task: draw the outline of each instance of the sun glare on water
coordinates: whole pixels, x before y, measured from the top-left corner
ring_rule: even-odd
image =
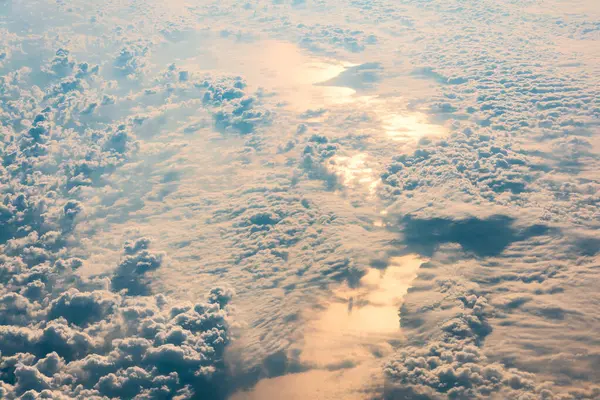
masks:
[[[342,286],[334,291],[331,299],[324,303],[321,310],[308,312],[306,316],[307,324],[302,341],[298,344],[299,358],[298,362],[306,367],[307,371],[261,380],[250,392],[238,392],[231,398],[236,400],[281,398],[290,399],[368,399],[384,385],[380,367],[384,357],[393,351],[393,343],[402,340],[400,325],[399,309],[407,292],[417,275],[419,268],[424,261],[415,255],[392,258],[386,270],[369,268],[356,287]]]

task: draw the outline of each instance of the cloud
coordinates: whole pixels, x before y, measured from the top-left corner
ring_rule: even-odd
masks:
[[[256,373],[281,374],[281,357],[301,335],[301,309],[312,306],[329,287],[342,280],[355,281],[375,255],[382,268],[388,253],[415,251],[432,257],[432,263],[423,267],[400,318],[409,340],[387,366],[391,398],[552,398],[596,398],[598,351],[592,332],[596,327],[597,226],[597,74],[588,73],[597,25],[583,4],[569,8],[569,19],[559,3],[541,11],[528,3],[406,1],[402,6],[355,0],[340,14],[335,3],[241,5],[224,3],[190,8],[150,2],[143,8],[110,3],[86,4],[77,1],[64,5],[39,4],[33,8],[9,7],[6,28],[0,31],[0,206],[0,273],[1,397],[44,398],[92,397],[185,398],[219,396],[225,344],[230,343],[231,283],[248,318],[242,366]],[[198,27],[198,21],[219,25],[217,29],[243,41],[267,37],[294,42],[314,53],[358,63],[330,82],[372,93],[403,105],[393,112],[427,112],[431,124],[443,124],[446,137],[422,139],[412,147],[389,141],[369,112],[354,104],[314,105],[307,113],[290,112],[275,95],[235,74],[222,77],[218,72],[236,70],[211,58],[211,30]],[[369,156],[382,179],[375,196],[359,203],[331,171],[332,158],[359,150]],[[381,218],[390,230],[372,226],[376,214],[387,206],[390,218]],[[90,247],[120,260],[87,259]],[[151,295],[159,288],[191,302]],[[316,14],[329,16],[326,24],[313,18]]]
[[[363,64],[349,67],[346,69],[336,77],[320,84],[330,86],[348,87],[357,90],[364,90],[373,88],[381,79],[380,75],[383,69],[382,65],[379,63],[365,63]]]
[[[104,292],[98,291],[82,293],[75,289],[70,289],[51,302],[48,312],[48,319],[52,320],[62,317],[68,322],[76,325],[83,326],[106,319],[108,315],[113,313],[117,305],[117,297]]]
[[[473,398],[488,398],[499,393],[506,398],[518,398],[525,395],[553,396],[547,385],[541,385],[534,380],[534,375],[514,368],[508,368],[502,364],[489,360],[481,350],[484,340],[493,331],[489,321],[493,309],[489,306],[487,298],[479,293],[480,289],[475,284],[463,288],[460,281],[444,280],[438,277],[434,284],[440,296],[435,296],[433,302],[443,301],[447,310],[443,321],[439,323],[440,332],[431,337],[424,346],[406,346],[386,365],[385,371],[388,382],[388,398],[402,398],[409,397],[429,399],[448,398],[462,399]],[[408,306],[403,309],[404,326],[419,329],[423,324],[417,315],[410,313]],[[427,309],[427,305],[422,305],[423,309]],[[433,312],[440,313],[434,307]],[[433,266],[425,266],[428,270]]]
[[[533,236],[539,236],[549,233],[550,229],[546,226],[541,224],[518,230],[513,227],[514,219],[504,215],[493,215],[484,219],[474,217],[456,220],[441,218],[419,219],[406,215],[401,221],[403,235],[405,243],[415,250],[431,257],[437,246],[446,243],[458,243],[465,251],[474,253],[479,256],[485,256],[498,255],[508,246],[514,242],[528,239]]]
[[[126,254],[117,267],[111,280],[112,288],[117,291],[124,290],[131,295],[137,295],[148,294],[148,289],[143,276],[148,272],[152,271],[160,267],[163,261],[164,254],[160,253],[154,253],[144,249],[131,254]],[[134,248],[143,248],[138,245],[134,245]],[[126,252],[129,250],[126,247]]]
[[[114,60],[113,66],[117,72],[121,74],[121,75],[130,79],[139,78],[144,74],[147,66],[145,58],[149,51],[149,47],[135,46],[127,46],[129,47],[124,47],[119,51]]]
[[[376,36],[372,34],[368,34],[363,31],[349,28],[344,29],[330,25],[322,25],[317,24],[313,25],[302,25],[300,33],[300,45],[313,51],[323,51],[323,47],[327,48],[329,46],[335,48],[339,48],[347,50],[353,53],[359,53],[364,51],[368,46],[376,44],[377,40]]]
[[[79,244],[75,235],[77,226],[89,216],[80,195],[83,188],[101,189],[110,182],[110,175],[138,150],[136,138],[127,121],[90,118],[102,98],[103,106],[116,103],[108,84],[98,92],[99,67],[75,61],[68,49],[60,48],[48,64],[40,63],[40,69],[45,75],[42,88],[29,86],[23,71],[4,77],[0,110],[5,121],[0,142],[1,218],[0,251],[0,397],[7,398],[178,398],[188,398],[204,393],[219,395],[221,389],[218,375],[224,370],[223,351],[229,340],[228,304],[234,292],[223,286],[206,289],[207,301],[177,303],[162,296],[153,297],[147,282],[147,274],[164,266],[165,253],[150,250],[150,240],[143,237],[125,243],[122,258],[112,272],[85,278],[76,273],[86,262],[69,254]],[[125,50],[119,53],[114,67],[127,77],[144,73],[143,52]],[[9,103],[27,97],[30,104]]]

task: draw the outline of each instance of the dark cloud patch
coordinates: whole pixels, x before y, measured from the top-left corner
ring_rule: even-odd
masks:
[[[495,215],[483,219],[472,217],[464,219],[440,218],[424,219],[407,216],[402,218],[400,222],[403,228],[404,240],[411,248],[424,255],[431,256],[439,245],[447,243],[458,243],[465,251],[473,253],[478,256],[494,256],[499,254],[510,245],[515,242],[525,240],[531,237],[550,233],[550,228],[543,225],[536,225],[523,229],[519,229],[514,226],[514,218],[502,215]]]
[[[600,251],[600,238],[593,237],[587,236],[581,237],[576,237],[574,241],[574,247],[578,253],[587,256],[592,256],[597,255]]]
[[[47,68],[47,72],[55,75],[61,77],[69,76],[73,73],[76,63],[70,56],[69,50],[61,48],[56,51],[56,55],[52,60],[48,69]]]
[[[225,78],[214,81],[208,80],[203,81],[199,86],[205,88],[206,90],[203,97],[203,102],[217,105],[221,105],[227,102],[242,98],[245,96],[245,89],[247,85],[245,81],[240,77],[236,77],[234,78]]]
[[[320,83],[321,85],[347,87],[357,90],[364,90],[374,88],[381,79],[381,75],[383,68],[380,63],[372,62],[374,63],[366,63],[356,66],[349,67],[336,77],[330,80]]]
[[[252,97],[247,97],[242,99],[229,102],[224,108],[216,112],[213,117],[216,128],[221,131],[233,130],[244,135],[253,133],[257,127],[268,122],[270,114],[268,111],[255,107],[256,99]]]
[[[141,239],[125,248],[125,254],[116,269],[111,279],[112,288],[117,291],[125,290],[130,295],[149,295],[148,279],[144,275],[159,268],[163,262],[164,254],[160,253],[151,252],[145,249],[145,240]]]
[[[256,96],[248,94],[245,90],[247,85],[243,79],[239,77],[210,80],[206,80],[200,83],[196,84],[197,87],[205,90],[203,97],[203,102],[214,109],[213,118],[215,128],[222,132],[233,131],[243,135],[251,134],[260,126],[270,123],[271,113],[261,105],[260,98]]]
[[[339,144],[331,142],[326,136],[318,134],[313,134],[309,139],[302,152],[300,164],[300,168],[304,171],[309,179],[316,179],[324,181],[325,185],[328,190],[333,190],[339,187],[338,176],[327,166],[332,157],[335,156],[339,149]]]
[[[457,85],[461,85],[467,83],[468,79],[462,76],[447,76],[437,71],[431,67],[420,67],[422,68],[417,68],[412,71],[412,75],[419,77],[433,80],[441,84]]]
[[[113,64],[114,68],[121,76],[129,78],[139,78],[147,67],[145,57],[149,51],[149,47],[139,46],[128,46],[121,49],[116,56]]]
[[[125,256],[126,255],[132,255],[137,253],[142,250],[147,250],[149,247],[150,243],[150,239],[148,238],[143,237],[133,241],[129,241],[125,242],[124,249]]]
[[[70,323],[81,326],[84,326],[90,323],[102,321],[115,311],[117,304],[117,300],[116,296],[111,296],[103,292],[98,291],[81,293],[76,289],[72,289],[62,294],[51,303],[48,312],[48,319],[64,318]]]

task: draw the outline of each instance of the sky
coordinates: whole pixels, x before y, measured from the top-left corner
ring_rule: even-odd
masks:
[[[0,399],[398,400],[493,399],[538,400],[600,400],[600,174],[600,3],[596,0],[249,0],[106,0],[0,0]]]

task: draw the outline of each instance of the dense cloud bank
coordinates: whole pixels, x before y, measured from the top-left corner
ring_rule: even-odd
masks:
[[[599,296],[589,279],[596,281],[600,248],[598,244],[598,111],[599,88],[593,54],[569,50],[568,39],[587,47],[597,44],[598,30],[585,28],[597,24],[597,14],[582,12],[572,19],[556,4],[552,14],[538,13],[523,3],[405,1],[441,23],[424,41],[428,44],[412,59],[412,77],[439,85],[439,93],[418,104],[429,111],[432,121],[444,123],[449,131],[447,137],[422,139],[415,150],[393,156],[382,174],[381,196],[390,201],[393,220],[389,223],[409,248],[433,260],[421,269],[401,311],[401,324],[410,339],[385,366],[390,399],[462,399],[485,398],[518,399],[598,399],[600,394],[597,364],[600,351],[597,340]],[[489,30],[479,28],[478,22],[494,20]],[[525,31],[529,44],[519,45]]]
[[[566,38],[587,47],[598,44],[597,14],[581,12],[571,19],[558,10],[546,15],[527,8],[531,3],[408,1],[401,2],[408,7],[417,7],[435,28],[412,24],[392,26],[398,36],[406,36],[399,58],[410,64],[410,75],[420,81],[436,83],[437,94],[414,101],[414,109],[427,111],[432,122],[444,125],[448,132],[443,138],[425,137],[411,151],[398,151],[385,161],[378,194],[391,205],[386,223],[390,231],[398,232],[398,245],[433,260],[421,269],[401,311],[399,320],[408,339],[386,365],[387,393],[389,399],[600,399],[598,364],[600,352],[597,341],[599,296],[594,287],[598,269],[598,192],[598,98],[597,65],[583,52],[569,51]],[[309,143],[305,151],[303,169],[314,177],[318,166],[329,158],[322,144]],[[366,18],[373,17],[376,5],[362,3]],[[343,143],[337,143],[337,154],[347,151]],[[396,36],[390,48],[401,47]],[[380,19],[399,17],[380,13]]]
[[[109,54],[96,65],[79,62],[65,46],[45,60],[34,59],[29,67],[5,78],[3,111],[6,115],[3,161],[7,174],[2,176],[11,186],[4,190],[8,231],[2,232],[4,298],[0,314],[3,331],[2,357],[6,358],[3,395],[16,398],[33,389],[45,396],[133,398],[222,397],[223,351],[230,338],[228,318],[231,290],[194,287],[194,292],[207,293],[205,302],[190,304],[153,296],[152,277],[166,269],[172,253],[153,250],[152,242],[138,231],[130,242],[119,244],[123,249],[118,262],[102,266],[104,272],[86,279],[79,277],[90,261],[84,259],[82,229],[97,225],[101,230],[134,217],[113,203],[135,197],[137,188],[145,194],[155,189],[145,175],[138,179],[126,177],[126,193],[103,197],[121,184],[121,171],[135,165],[139,149],[154,139],[168,141],[168,135],[188,136],[201,130],[215,137],[245,141],[241,152],[259,151],[262,131],[275,117],[263,103],[267,94],[249,88],[244,78],[201,73],[170,64],[163,69],[149,61],[160,46],[138,39],[120,46],[110,43]],[[360,277],[360,271],[340,237],[333,235],[348,221],[324,211],[292,188],[296,181],[287,177],[271,182],[249,182],[243,190],[232,195],[221,193],[210,209],[206,224],[220,227],[218,247],[232,246],[219,261],[220,273],[236,281],[246,298],[265,293],[255,312],[262,328],[246,334],[248,347],[242,367],[252,369],[273,353],[286,350],[299,323],[286,325],[285,321],[298,320],[302,308],[301,295],[323,285]],[[322,135],[310,139],[320,153],[335,149]],[[178,187],[182,174],[173,173],[159,183]],[[169,190],[155,196],[167,210]],[[27,106],[18,103],[29,91],[31,99]],[[142,207],[149,196],[140,195],[136,207]],[[286,287],[282,294],[269,291],[279,286]],[[51,362],[57,365],[51,370],[41,366]],[[318,155],[316,165],[325,160]],[[294,256],[301,247],[303,255]]]
[[[121,260],[114,270],[85,280],[76,273],[85,261],[68,255],[77,242],[73,233],[79,221],[86,220],[86,210],[79,198],[83,188],[101,187],[110,181],[110,174],[134,154],[138,146],[127,121],[100,121],[87,118],[99,107],[108,107],[114,102],[108,94],[102,95],[98,66],[76,62],[65,49],[59,49],[49,63],[41,63],[40,71],[23,68],[0,78],[0,114],[2,118],[0,149],[1,162],[0,251],[0,398],[190,398],[196,396],[219,396],[219,375],[223,373],[223,352],[228,340],[227,304],[232,294],[231,290],[212,289],[204,302],[193,303],[174,302],[160,295],[152,297],[145,274],[163,266],[165,254],[151,250],[150,240],[144,237],[125,243]],[[141,67],[135,55],[124,50],[117,57],[114,66],[128,77]]]
[[[402,308],[402,325],[412,337],[385,366],[388,398],[457,399],[498,398],[517,399],[596,399],[600,394],[600,388],[593,384],[597,375],[593,367],[598,351],[594,338],[573,338],[556,330],[566,321],[572,324],[570,331],[583,333],[590,322],[589,311],[575,307],[568,299],[570,288],[563,283],[565,278],[576,281],[587,266],[569,267],[568,254],[560,254],[557,259],[550,255],[524,264],[514,253],[519,246],[513,246],[501,257],[474,261],[455,245],[442,246],[436,262],[425,263]],[[546,351],[557,339],[564,347],[551,353]],[[586,284],[577,283],[578,291],[594,296]],[[520,341],[526,343],[524,350],[518,350]],[[592,381],[591,385],[578,385],[582,381]],[[549,367],[554,369],[553,374],[544,373]],[[532,241],[527,241],[522,247],[532,246]],[[579,349],[580,354],[574,354],[572,349]]]
[[[485,338],[493,330],[488,320],[493,308],[489,306],[488,301],[477,286],[463,287],[461,282],[440,279],[435,282],[437,288],[444,296],[439,300],[450,313],[440,325],[441,332],[423,346],[403,348],[386,366],[385,371],[389,381],[388,389],[390,398],[420,398],[435,399],[440,398],[463,399],[487,398],[498,395],[504,398],[532,398],[523,396],[539,396],[534,398],[552,398],[552,392],[546,387],[534,381],[534,375],[488,360],[480,348]],[[409,314],[405,326],[419,326],[418,316]],[[431,266],[425,264],[424,268],[430,270]],[[425,289],[418,287],[412,290]],[[404,312],[410,313],[405,307]]]

